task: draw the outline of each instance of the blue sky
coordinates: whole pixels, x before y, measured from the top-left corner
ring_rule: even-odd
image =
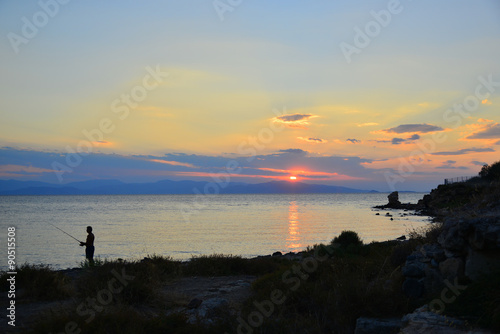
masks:
[[[304,182],[333,184],[381,190],[408,189],[427,191],[447,177],[477,174],[483,164],[498,160],[500,87],[500,4],[496,1],[272,1],[206,1],[6,1],[0,1],[0,148],[0,178],[60,182],[109,177],[130,182],[168,178],[210,180],[212,173],[228,172],[235,181],[259,182],[286,179],[294,173]],[[231,173],[223,166],[237,160],[242,171]],[[225,4],[227,11],[219,12],[214,4]],[[345,45],[357,50],[346,56]]]

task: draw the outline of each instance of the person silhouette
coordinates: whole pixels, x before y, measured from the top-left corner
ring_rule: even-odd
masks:
[[[80,246],[86,246],[85,253],[86,253],[86,257],[90,265],[93,265],[94,263],[93,257],[95,249],[94,244],[95,237],[93,233],[92,232],[92,227],[88,225],[86,230],[88,234],[86,240],[86,242],[80,242]]]

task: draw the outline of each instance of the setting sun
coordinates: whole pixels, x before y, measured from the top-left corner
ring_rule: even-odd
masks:
[[[290,180],[295,180],[298,178],[295,176],[290,176]]]

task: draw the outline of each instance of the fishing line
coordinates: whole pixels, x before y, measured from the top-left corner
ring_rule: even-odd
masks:
[[[54,227],[64,233],[72,238],[77,241],[81,243],[83,242],[79,240],[74,237],[68,233],[56,226],[50,223],[47,223],[50,225]]]

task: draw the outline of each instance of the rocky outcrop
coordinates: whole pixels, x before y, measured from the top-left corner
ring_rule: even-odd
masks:
[[[384,205],[376,206],[373,208],[382,209],[392,209],[419,210],[420,208],[419,204],[405,203],[401,203],[399,200],[399,195],[398,191],[394,191],[388,195],[388,204]]]
[[[453,218],[447,219],[443,225],[443,229],[438,238],[438,243],[419,246],[411,255],[407,257],[406,262],[402,269],[402,273],[405,278],[402,288],[405,294],[412,298],[418,298],[426,294],[433,294],[444,288],[447,282],[470,280],[474,281],[484,275],[500,271],[500,217],[461,219]]]
[[[420,334],[424,333],[429,334],[440,334],[444,333],[451,334],[490,334],[493,332],[467,328],[465,321],[437,314],[429,310],[428,306],[424,306],[407,315],[402,319],[403,327],[400,332],[404,334]]]

